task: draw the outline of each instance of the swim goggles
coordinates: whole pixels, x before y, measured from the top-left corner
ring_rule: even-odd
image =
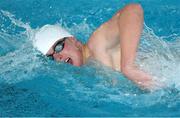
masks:
[[[68,37],[64,37],[64,38],[57,42],[53,47],[53,53],[46,56],[53,58],[51,59],[54,59],[53,56],[55,53],[59,53],[64,49],[64,45],[65,41]]]

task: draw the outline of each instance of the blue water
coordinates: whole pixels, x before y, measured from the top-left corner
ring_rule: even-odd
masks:
[[[101,0],[91,0],[89,1],[83,0],[13,0],[9,1],[5,0],[1,0],[0,3],[0,87],[0,116],[88,116],[180,116],[180,40],[180,2],[177,0],[122,0],[113,0],[109,1]],[[141,3],[144,9],[145,18],[144,27],[139,48],[136,62],[139,67],[145,71],[153,75],[154,78],[166,83],[167,87],[161,90],[150,92],[141,90],[128,80],[120,73],[112,70],[102,65],[94,60],[90,60],[87,64],[81,67],[74,67],[68,64],[62,63],[56,63],[41,55],[37,50],[33,48],[33,36],[39,28],[46,24],[56,24],[61,25],[66,28],[80,40],[84,43],[87,42],[88,38],[95,29],[102,23],[108,20],[119,9],[127,4],[133,2]]]

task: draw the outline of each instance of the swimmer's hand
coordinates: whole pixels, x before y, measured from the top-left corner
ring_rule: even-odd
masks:
[[[151,91],[153,91],[159,89],[164,88],[164,84],[161,83],[156,81],[152,78],[153,77],[143,71],[134,66],[130,66],[126,68],[124,68],[126,69],[122,71],[125,76],[129,79],[135,83],[139,86],[140,86],[140,88],[144,90],[145,89]]]
[[[149,80],[151,81],[142,82],[138,82],[138,84],[141,88],[141,89],[150,91],[154,91],[159,90],[165,88],[165,84],[159,81],[153,80]]]

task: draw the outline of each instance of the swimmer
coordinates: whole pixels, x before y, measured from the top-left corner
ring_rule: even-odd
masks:
[[[89,58],[92,58],[109,67],[120,72],[129,79],[135,83],[142,88],[147,89],[152,89],[157,84],[152,78],[152,76],[137,68],[135,64],[136,53],[141,34],[143,27],[144,18],[143,14],[143,10],[140,4],[129,4],[117,12],[111,19],[104,23],[92,33],[87,43],[83,44],[67,31],[60,26],[48,25],[43,26],[36,34],[34,43],[36,48],[42,53],[47,56],[51,57],[57,61],[62,61],[71,64],[75,66],[80,66],[86,63]]]

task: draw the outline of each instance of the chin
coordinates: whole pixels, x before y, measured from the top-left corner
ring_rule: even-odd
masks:
[[[84,64],[71,64],[74,66],[80,67],[80,66]]]
[[[84,64],[81,62],[74,62],[71,64],[78,67],[82,65]]]
[[[83,65],[83,63],[82,59],[78,58],[71,58],[71,63],[73,66],[77,66],[78,67]]]

